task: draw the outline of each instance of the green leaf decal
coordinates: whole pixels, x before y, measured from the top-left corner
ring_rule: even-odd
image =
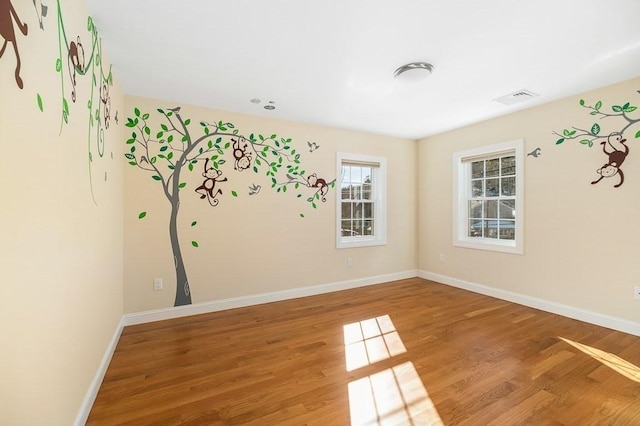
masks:
[[[161,179],[161,177],[157,175],[153,175],[152,178],[155,180],[160,181]]]
[[[632,112],[636,110],[638,108],[634,106],[630,106],[624,109],[625,112]]]
[[[136,117],[139,117],[141,113],[140,114],[140,110],[136,107],[135,109],[134,107],[134,113]]]
[[[596,123],[594,123],[591,129],[591,133],[595,135],[598,135],[601,129],[599,125]]]
[[[237,197],[238,195],[236,191],[231,191],[231,193],[233,197]]]
[[[60,72],[61,70],[62,63],[61,59],[58,58],[56,62],[56,72]]]
[[[199,245],[197,241],[192,241],[191,243],[193,247],[197,247],[195,248],[199,247]]]
[[[181,183],[177,186],[180,188],[184,188],[186,185],[186,183],[184,182]]]
[[[561,138],[556,141],[556,145],[562,144],[565,140],[564,138]]]
[[[193,221],[191,224],[192,227],[196,226],[197,222],[198,221]]]
[[[580,99],[579,103],[582,107],[583,105],[584,107],[585,103],[584,99]]]
[[[598,110],[602,107],[602,103],[603,102],[599,101],[595,104],[594,108],[597,110]]]
[[[300,217],[303,218],[305,217],[304,214],[300,213]]]
[[[612,110],[615,112],[622,112],[623,108],[623,107],[618,105],[614,105],[613,107],[612,105]]]
[[[584,139],[580,141],[580,144],[587,145],[589,145],[590,141],[591,140]]]
[[[38,108],[39,108],[42,113],[43,111],[43,102],[41,97],[39,93],[37,95],[37,100]]]
[[[145,211],[143,211],[139,213],[138,217],[139,219],[143,219],[145,216],[146,218],[147,212]]]
[[[635,134],[635,138],[640,138],[640,131],[639,131]]]

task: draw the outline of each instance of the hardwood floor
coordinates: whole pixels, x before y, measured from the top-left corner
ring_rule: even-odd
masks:
[[[640,341],[639,337],[588,324],[417,278],[352,290],[129,327],[124,330],[88,420],[88,425],[167,425],[180,424],[327,425],[376,424],[513,425],[640,425]],[[616,372],[603,361],[627,374]]]

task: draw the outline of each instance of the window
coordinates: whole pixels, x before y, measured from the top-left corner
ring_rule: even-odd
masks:
[[[456,153],[454,155],[454,245],[458,246],[523,254],[524,183],[523,139]]]
[[[337,168],[340,179],[340,198],[336,204],[337,215],[336,238],[338,248],[369,246],[386,244],[386,158],[355,154],[337,153]]]

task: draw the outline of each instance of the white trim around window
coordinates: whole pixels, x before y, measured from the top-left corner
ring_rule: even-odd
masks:
[[[453,154],[453,179],[454,183],[453,206],[453,245],[455,246],[517,254],[524,254],[524,139],[511,141],[458,152]]]
[[[338,181],[336,208],[336,245],[337,249],[346,248],[385,245],[387,241],[387,158],[368,155],[338,152],[336,166]]]

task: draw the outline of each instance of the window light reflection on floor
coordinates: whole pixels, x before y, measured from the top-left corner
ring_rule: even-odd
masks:
[[[637,366],[611,353],[582,344],[559,336],[560,339],[574,347],[622,375],[636,382],[640,383],[640,367]]]
[[[351,425],[407,424],[444,425],[419,376],[412,362],[405,363],[349,383],[348,389],[350,405]]]
[[[344,332],[344,336],[346,367],[347,371],[351,371],[392,357],[406,352],[406,349],[389,315],[385,315],[349,324],[343,326]]]

